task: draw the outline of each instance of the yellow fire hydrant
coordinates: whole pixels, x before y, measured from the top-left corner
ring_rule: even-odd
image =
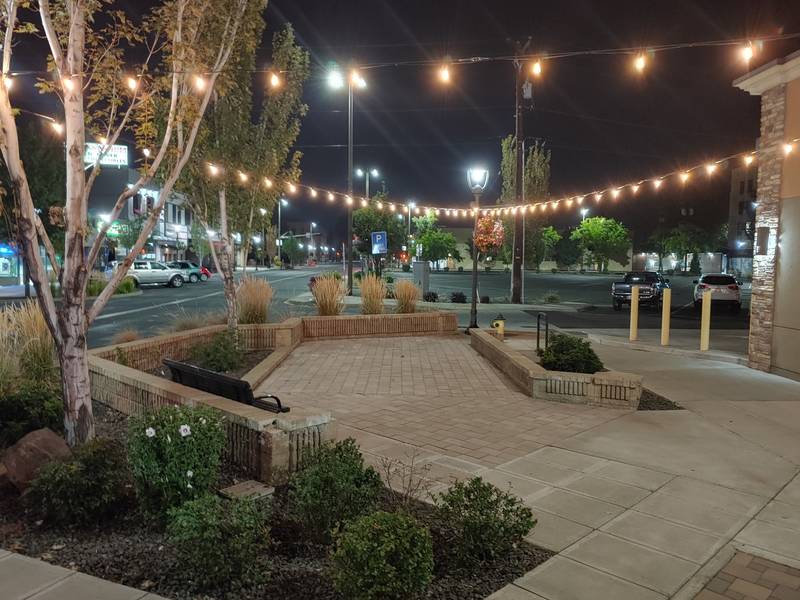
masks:
[[[505,323],[505,319],[502,314],[498,314],[498,316],[492,321],[491,326],[492,328],[497,330],[497,335],[500,339],[504,338]]]

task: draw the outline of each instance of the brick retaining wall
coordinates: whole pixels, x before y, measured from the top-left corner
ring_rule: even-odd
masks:
[[[319,316],[302,318],[304,339],[339,338],[369,336],[387,336],[404,335],[408,336],[456,332],[457,328],[457,314],[450,312],[425,312],[421,313],[401,314]]]

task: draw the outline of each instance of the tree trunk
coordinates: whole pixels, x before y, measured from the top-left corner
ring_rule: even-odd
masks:
[[[235,331],[238,325],[238,318],[236,306],[236,300],[235,281],[232,266],[232,258],[226,247],[220,258],[220,272],[223,282],[224,295],[226,302],[227,322],[228,328],[231,332]]]
[[[85,317],[82,304],[70,304],[61,308],[59,323],[64,343],[56,347],[62,374],[62,390],[63,394],[65,435],[67,443],[72,446],[84,443],[94,437],[94,424],[89,383],[88,355],[86,350]]]

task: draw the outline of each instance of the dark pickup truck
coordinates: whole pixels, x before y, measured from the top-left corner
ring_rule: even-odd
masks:
[[[661,304],[663,289],[669,288],[669,279],[663,278],[661,274],[656,272],[643,271],[645,272],[630,272],[625,275],[622,281],[612,283],[611,291],[612,297],[612,302],[614,310],[621,310],[623,304],[630,304],[631,298],[631,288],[635,285],[639,286],[639,303],[646,304],[657,306]]]

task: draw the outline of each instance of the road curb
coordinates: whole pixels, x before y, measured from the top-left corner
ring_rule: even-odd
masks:
[[[748,366],[748,361],[747,357],[728,353],[710,350],[706,352],[677,348],[668,346],[664,347],[622,340],[614,337],[593,334],[587,331],[583,331],[589,341],[601,345],[626,348],[636,350],[676,355],[691,358],[695,358],[703,360],[710,360]]]

